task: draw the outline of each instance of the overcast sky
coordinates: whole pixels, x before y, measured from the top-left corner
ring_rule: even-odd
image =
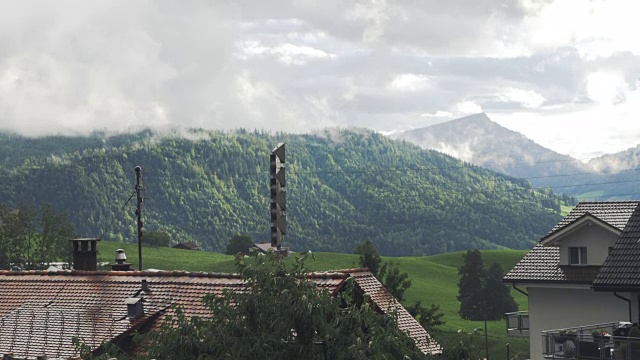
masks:
[[[358,0],[118,1],[20,1],[3,2],[0,18],[0,128],[32,136],[63,133],[86,133],[98,129],[125,131],[146,127],[190,126],[220,129],[246,127],[299,133],[330,126],[356,126],[387,132],[417,128],[483,111],[501,125],[520,132],[547,147],[581,159],[640,145],[640,39],[639,2],[626,0]]]

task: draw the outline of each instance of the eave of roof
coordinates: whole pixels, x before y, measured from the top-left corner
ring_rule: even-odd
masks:
[[[555,225],[545,237],[546,237],[562,228],[575,219],[582,216],[584,213],[588,212],[597,217],[621,230],[623,230],[633,212],[639,205],[640,201],[607,201],[603,202],[581,202],[573,209],[560,221]]]
[[[565,237],[576,231],[584,226],[590,226],[594,224],[605,230],[609,231],[618,236],[623,231],[618,228],[592,214],[586,211],[583,215],[573,220],[562,227],[542,238],[539,242],[545,245],[559,241]]]

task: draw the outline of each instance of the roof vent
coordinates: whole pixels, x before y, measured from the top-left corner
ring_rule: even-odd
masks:
[[[114,271],[129,271],[130,269],[131,263],[127,263],[125,262],[127,258],[124,250],[122,249],[116,249],[115,263],[111,265],[111,270]]]
[[[127,315],[131,320],[138,317],[144,315],[144,299],[140,297],[133,297],[125,299],[125,303],[127,306]]]
[[[70,240],[73,246],[73,269],[76,270],[95,271],[97,268],[97,241],[101,240],[97,238],[81,238],[79,239],[74,239]]]

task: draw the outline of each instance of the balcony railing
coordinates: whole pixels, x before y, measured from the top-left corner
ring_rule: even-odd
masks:
[[[529,319],[528,312],[521,311],[519,312],[514,312],[505,314],[506,323],[507,327],[507,333],[509,336],[520,337],[529,337]]]
[[[546,359],[607,360],[640,360],[640,338],[627,337],[630,324],[616,322],[590,325],[579,327],[546,331],[542,331],[543,353]]]

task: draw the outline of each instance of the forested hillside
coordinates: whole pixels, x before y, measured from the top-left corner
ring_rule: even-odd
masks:
[[[268,134],[240,131],[230,134],[192,130],[185,136],[159,136],[149,132],[111,137],[99,134],[89,137],[53,137],[29,139],[11,135],[0,135],[0,203],[15,207],[21,202],[33,204],[49,203],[56,209],[66,211],[81,236],[100,236],[104,239],[135,241],[134,198],[124,208],[134,189],[134,166],[142,165],[145,201],[143,213],[145,230],[166,230],[177,240],[196,240],[206,249],[221,251],[234,233],[246,232],[259,241],[269,241],[268,151],[279,142],[287,143],[287,192],[289,232],[285,243],[293,249],[348,252],[365,239],[371,239],[382,253],[388,255],[421,255],[475,248],[528,248],[559,220],[559,200],[554,194],[534,192],[527,182],[463,163],[448,156],[366,131],[327,130],[317,135]]]

